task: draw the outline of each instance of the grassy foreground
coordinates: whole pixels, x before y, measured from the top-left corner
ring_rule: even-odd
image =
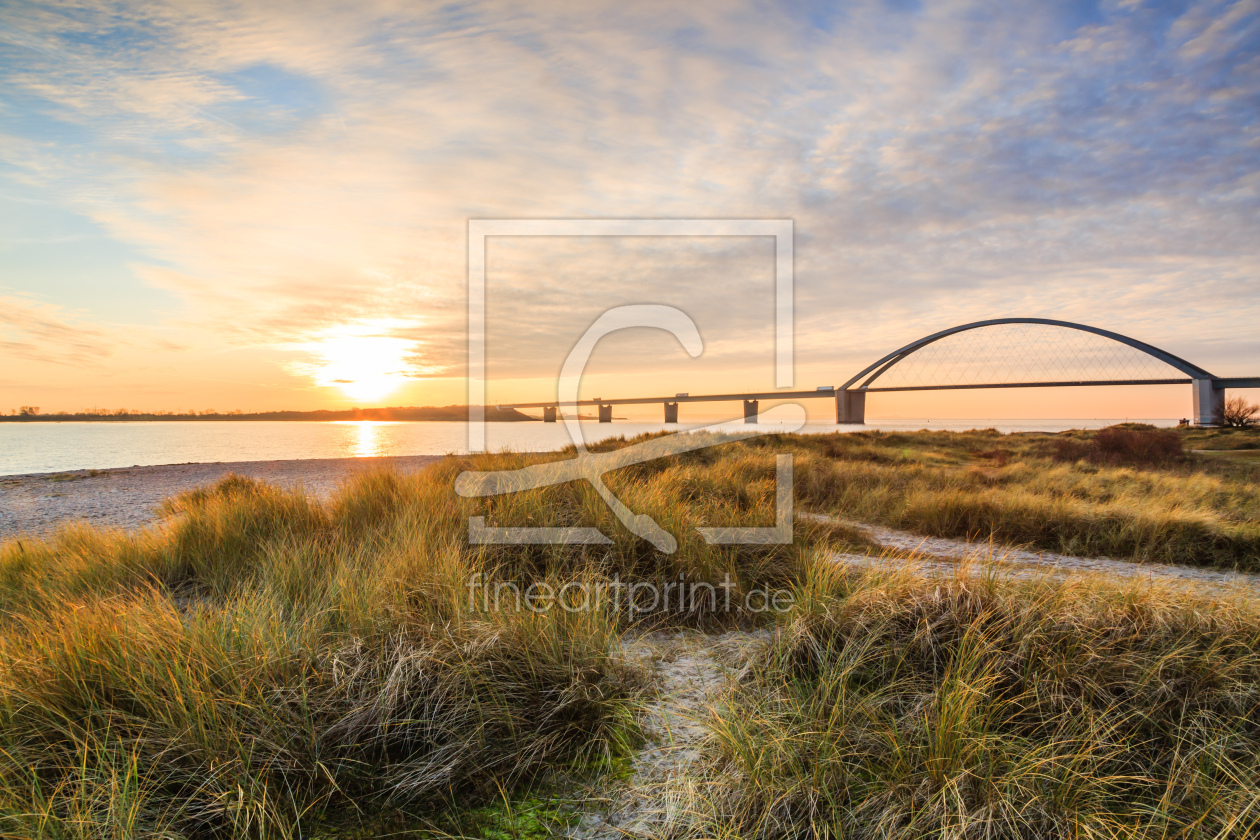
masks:
[[[903,576],[820,573],[802,587],[802,599],[778,640],[739,691],[714,712],[712,723],[720,769],[692,804],[697,836],[736,838],[1248,838],[1260,834],[1260,614],[1255,603],[1218,603],[1160,589],[1113,589],[1096,582],[1018,584],[965,575],[945,584]]]
[[[1260,796],[1260,618],[1252,604],[1202,601],[1172,591],[962,580],[946,585],[909,577],[839,574],[818,557],[826,549],[871,550],[846,529],[798,521],[794,546],[709,546],[695,527],[773,524],[774,453],[795,452],[797,506],[938,534],[983,536],[1118,556],[1251,568],[1260,566],[1256,467],[1197,456],[1128,463],[1092,457],[1091,435],[1067,436],[1087,449],[1063,454],[1060,437],[977,432],[775,438],[734,443],[617,471],[607,482],[632,510],[652,516],[679,539],[678,553],[666,556],[624,531],[589,485],[575,483],[486,500],[458,499],[451,487],[461,469],[506,469],[561,456],[452,458],[417,476],[374,474],[357,480],[326,504],[239,478],[171,500],[164,525],[136,535],[70,527],[50,539],[6,542],[0,555],[0,835],[20,837],[168,837],[488,836],[486,811],[618,766],[640,738],[634,716],[650,685],[618,655],[621,634],[644,626],[738,627],[769,620],[740,606],[750,589],[791,588],[797,605],[778,619],[786,631],[750,680],[713,716],[712,775],[693,803],[690,837],[1244,837],[1253,829]],[[702,597],[685,610],[566,601],[572,609],[493,608],[472,583],[595,587],[613,580],[679,586],[730,583],[732,610]],[[610,546],[469,546],[467,516],[506,526],[596,526],[614,539]],[[545,836],[551,828],[513,825],[506,836]]]
[[[29,837],[309,837],[365,826],[369,834],[393,828],[455,832],[472,807],[509,799],[535,782],[611,767],[637,740],[634,713],[643,677],[617,659],[618,634],[634,624],[734,625],[754,619],[739,607],[741,593],[753,586],[791,583],[813,548],[845,536],[817,525],[792,546],[710,548],[694,531],[699,523],[734,524],[773,498],[773,464],[712,474],[699,462],[667,469],[626,489],[627,501],[681,535],[680,552],[666,559],[621,529],[586,485],[568,485],[487,501],[458,499],[451,488],[465,462],[453,459],[407,478],[385,472],[360,478],[328,504],[236,477],[170,501],[165,525],[137,535],[71,527],[45,541],[12,541],[0,549],[0,834]],[[519,586],[609,581],[730,584],[734,611],[702,596],[686,610],[616,608],[610,597],[581,609],[534,610],[508,599],[498,607],[471,583],[482,580]],[[488,514],[493,522],[556,526],[592,520],[616,538],[611,547],[468,546],[468,514]],[[521,466],[519,455],[478,458],[480,468]],[[710,492],[681,505],[674,503],[700,481]]]

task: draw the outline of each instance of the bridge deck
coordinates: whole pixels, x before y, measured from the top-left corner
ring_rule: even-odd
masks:
[[[550,401],[497,404],[503,408],[542,408],[556,406],[624,405],[697,402],[729,402],[745,400],[759,400],[834,399],[840,390],[810,390],[806,391],[780,391],[724,394],[594,399],[571,401]],[[1189,378],[1167,379],[1021,382],[965,385],[894,386],[886,387],[855,388],[850,391],[863,393],[880,392],[1058,387],[1189,384],[1193,380]],[[1223,387],[1260,387],[1260,378],[1219,379]]]
[[[499,406],[514,408],[543,408],[545,422],[556,422],[559,406],[599,406],[599,422],[610,422],[614,405],[664,404],[665,423],[677,423],[679,403],[744,401],[745,422],[755,423],[759,414],[759,401],[786,401],[812,399],[835,399],[837,424],[864,423],[866,394],[873,392],[948,391],[986,389],[1145,385],[1192,385],[1193,416],[1196,424],[1218,423],[1225,409],[1226,390],[1260,388],[1260,377],[1216,377],[1204,369],[1168,352],[1139,340],[1097,327],[1054,319],[1014,317],[983,320],[961,325],[937,332],[906,345],[871,364],[839,387],[825,390],[764,392],[595,399],[564,401],[553,400],[504,404]],[[957,334],[974,330],[1011,325],[1030,325],[1079,331],[1113,341],[1156,359],[1182,375],[1176,378],[1150,379],[1003,382],[976,384],[941,384],[882,387],[874,384],[882,375],[920,349]],[[1044,368],[1035,368],[1018,375],[1039,376]]]

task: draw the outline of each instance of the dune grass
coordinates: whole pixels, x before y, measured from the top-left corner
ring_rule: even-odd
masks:
[[[556,765],[595,765],[627,750],[635,735],[631,711],[642,681],[613,658],[617,620],[605,611],[480,613],[468,604],[463,584],[480,558],[460,547],[453,532],[424,512],[440,496],[424,483],[380,474],[350,488],[326,510],[299,496],[235,478],[175,501],[181,518],[138,538],[71,529],[50,543],[4,547],[6,619],[0,646],[0,815],[5,835],[38,837],[161,836],[298,837],[326,821],[341,823],[394,806],[439,811],[456,795],[485,800]]]
[[[875,550],[843,526],[798,521],[792,546],[710,546],[695,528],[774,524],[774,454],[795,452],[797,506],[930,533],[980,536],[1120,556],[1257,567],[1257,489],[1253,468],[1189,456],[1155,466],[1056,461],[1053,437],[978,433],[755,438],[617,470],[606,481],[634,512],[650,515],[680,540],[668,556],[624,530],[588,484],[573,483],[488,499],[461,499],[451,489],[462,469],[509,469],[566,455],[453,457],[415,476],[380,472],[358,478],[326,503],[239,477],[169,500],[162,525],[135,534],[69,526],[53,536],[0,544],[0,835],[22,837],[289,838],[408,831],[437,837],[473,825],[559,825],[565,817],[535,791],[622,763],[639,739],[635,714],[650,686],[618,653],[624,632],[683,625],[709,630],[756,625],[768,616],[741,608],[744,592],[793,587],[801,603],[782,620],[792,629],[715,728],[727,771],[707,807],[712,830],[750,837],[863,836],[853,820],[882,819],[888,836],[1018,836],[1199,836],[1249,828],[1255,771],[1258,620],[1246,609],[1163,595],[1096,596],[1092,590],[1034,591],[995,582],[938,589],[900,579],[861,583],[825,576],[824,552]],[[488,608],[474,585],[604,585],[613,580],[675,586],[730,583],[732,610],[702,598],[685,609],[590,602],[585,609]],[[498,526],[596,526],[611,538],[610,546],[469,546],[470,515]],[[1137,771],[1144,761],[1159,763],[1150,782]],[[943,735],[933,715],[958,719]]]
[[[1260,571],[1260,467],[1193,454],[1146,463],[1096,463],[1087,459],[1065,462],[1058,457],[1064,440],[1085,446],[1097,433],[999,435],[995,432],[862,433],[830,436],[800,436],[781,442],[797,453],[797,497],[806,508],[933,536],[985,538],[1012,545],[1028,545],[1062,553]]]
[[[1260,428],[1213,428],[1180,430],[1186,449],[1202,451],[1207,450],[1260,450]]]
[[[773,461],[711,472],[695,461],[618,477],[618,492],[681,536],[680,552],[665,558],[617,526],[586,486],[573,484],[488,500],[460,500],[452,490],[455,475],[472,462],[454,459],[411,477],[381,472],[361,477],[327,503],[236,476],[169,501],[163,525],[134,535],[72,526],[45,540],[11,541],[0,550],[0,834],[30,837],[306,837],[334,826],[370,825],[386,810],[413,814],[409,827],[458,825],[448,815],[503,801],[553,776],[596,771],[626,754],[637,738],[634,711],[645,688],[643,675],[618,658],[619,634],[638,625],[730,626],[758,620],[738,605],[748,587],[790,583],[817,545],[844,538],[843,530],[815,525],[795,545],[711,547],[697,537],[695,524],[737,524],[742,511],[772,521]],[[585,609],[534,611],[511,599],[490,609],[473,582],[552,585],[614,580],[663,583],[732,581],[735,609],[702,597],[683,611],[590,600]],[[611,546],[469,546],[466,519],[476,512],[498,524],[565,525],[590,517],[615,538]],[[507,454],[476,459],[478,468],[517,468],[527,459]],[[687,504],[675,500],[703,487]]]
[[[727,702],[713,710],[713,746],[721,767],[690,805],[697,837],[752,838],[1245,838],[1260,833],[1260,604],[1200,599],[1167,588],[1111,588],[1095,579],[1020,583],[966,573],[944,582],[902,574],[856,574],[822,568],[802,586],[797,608],[774,645]]]

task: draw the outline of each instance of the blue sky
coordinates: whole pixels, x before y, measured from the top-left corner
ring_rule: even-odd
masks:
[[[261,408],[334,406],[365,399],[330,381],[359,365],[396,383],[383,403],[462,402],[466,220],[475,217],[793,218],[796,228],[798,381],[837,382],[897,345],[958,322],[1016,314],[1077,320],[1138,336],[1222,374],[1260,374],[1260,2],[987,4],[966,2],[526,4],[82,3],[0,3],[0,405]],[[628,335],[593,360],[591,388],[654,391],[770,386],[769,258],[758,243],[592,243],[571,241],[495,245],[490,251],[492,399],[536,398],[581,330],[610,302],[673,302],[694,315],[707,342],[701,360],[670,355],[649,336]],[[1185,394],[1108,395],[1114,406],[1180,416]],[[969,408],[936,403],[931,414]]]

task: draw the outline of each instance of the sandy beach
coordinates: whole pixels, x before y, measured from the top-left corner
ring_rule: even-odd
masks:
[[[385,465],[406,473],[424,468],[443,457],[423,455],[373,458],[349,458],[179,464],[6,476],[0,476],[0,539],[46,534],[65,522],[80,521],[108,528],[136,528],[155,522],[155,511],[163,499],[196,487],[214,483],[231,472],[288,487],[300,487],[319,497],[326,497],[349,477]]]

